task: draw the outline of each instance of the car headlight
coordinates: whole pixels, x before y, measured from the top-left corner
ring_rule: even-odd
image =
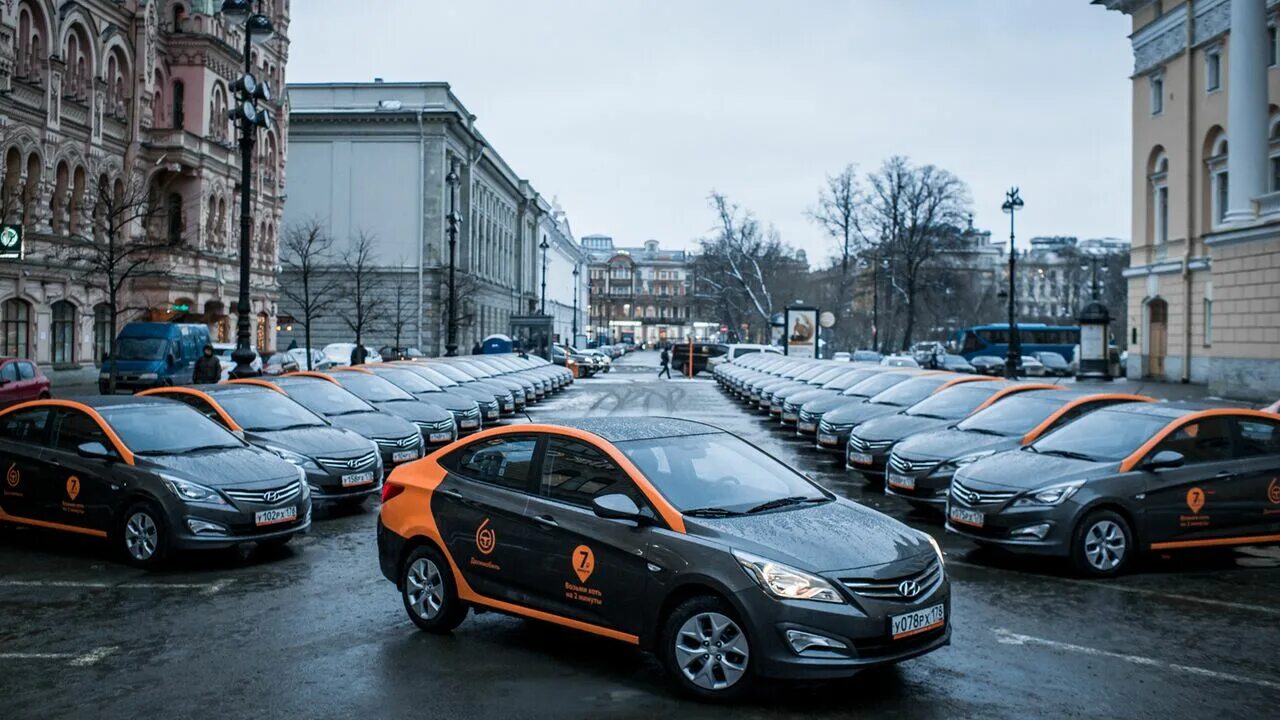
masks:
[[[305,470],[309,469],[316,470],[320,469],[316,462],[312,459],[304,455],[279,447],[268,445],[263,445],[265,449],[296,466],[301,470]]]
[[[1025,506],[1029,505],[1052,506],[1058,505],[1065,501],[1084,485],[1084,480],[1054,485],[1024,495],[1015,502],[1015,506]]]
[[[226,506],[227,502],[217,491],[209,487],[174,476],[162,473],[160,476],[166,488],[181,500],[188,503],[199,503]]]
[[[925,537],[932,547],[936,554],[940,567],[945,568],[945,562],[942,550],[939,544],[933,536],[925,533]]]
[[[731,553],[748,574],[769,594],[777,599],[808,600],[842,604],[846,601],[829,582],[817,576],[768,559],[735,550]]]

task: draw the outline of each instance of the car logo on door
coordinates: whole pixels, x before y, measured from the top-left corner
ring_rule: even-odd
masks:
[[[16,488],[20,482],[20,472],[16,466],[17,465],[12,463],[6,474],[6,481],[10,488]]]
[[[898,591],[901,596],[905,598],[912,598],[918,595],[921,590],[919,583],[914,580],[905,580],[898,585]]]

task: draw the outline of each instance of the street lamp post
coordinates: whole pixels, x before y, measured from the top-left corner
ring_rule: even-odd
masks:
[[[1015,244],[1015,213],[1024,207],[1024,201],[1020,198],[1018,187],[1013,187],[1006,194],[1006,199],[1002,206],[1002,210],[1010,215],[1010,242],[1008,262],[1009,263],[1008,312],[1009,336],[1005,372],[1006,377],[1012,379],[1017,377],[1021,358],[1019,333],[1016,320],[1015,291],[1016,263]]]
[[[457,171],[457,162],[453,160],[446,178],[446,183],[449,189],[450,199],[449,212],[446,219],[449,250],[448,292],[446,356],[457,356],[457,322],[455,277],[456,265],[456,250],[459,222],[459,216],[457,212],[457,194],[460,181]]]
[[[542,272],[540,310],[541,315],[546,315],[546,296],[547,274],[547,253],[550,246],[545,237],[544,237],[538,247],[542,250]]]
[[[271,20],[261,13],[262,6],[260,0],[255,13],[250,0],[224,0],[220,13],[230,24],[242,26],[244,35],[243,56],[245,73],[230,86],[238,101],[237,107],[229,112],[230,118],[236,122],[240,133],[239,145],[241,153],[239,285],[237,303],[237,347],[231,355],[236,364],[229,374],[235,378],[251,377],[260,374],[251,367],[255,354],[250,345],[250,303],[252,220],[251,207],[251,166],[257,131],[271,126],[271,111],[258,108],[258,101],[270,101],[271,93],[266,81],[259,81],[252,73],[251,49],[254,44],[261,44],[270,38],[274,31]]]
[[[575,340],[578,333],[579,294],[580,293],[579,286],[580,263],[575,263],[573,271],[574,283],[573,313],[572,322],[572,335]]]

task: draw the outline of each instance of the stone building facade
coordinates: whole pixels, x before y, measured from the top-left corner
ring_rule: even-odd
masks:
[[[590,259],[590,290],[589,335],[593,342],[619,342],[629,337],[636,343],[654,344],[688,339],[705,340],[717,337],[719,330],[717,323],[704,322],[706,314],[694,289],[693,254],[687,251],[662,249],[657,240],[649,240],[639,247],[618,247],[610,236],[588,235],[580,240]]]
[[[1276,35],[1277,0],[1093,0],[1097,4],[1131,15],[1133,54],[1132,253],[1129,271],[1129,376],[1207,384],[1212,394],[1270,402],[1280,395],[1280,64]]]
[[[147,188],[159,211],[147,228],[137,222],[131,233],[163,234],[176,244],[156,261],[168,271],[161,276],[144,278],[127,289],[126,318],[208,323],[215,339],[234,341],[239,258],[239,157],[234,126],[228,116],[230,83],[243,73],[242,35],[213,14],[221,4],[210,0],[85,0],[70,3],[47,0],[11,0],[0,4],[0,157],[4,161],[1,204],[5,222],[23,226],[27,253],[22,261],[0,261],[0,354],[31,357],[53,371],[87,371],[109,347],[111,332],[103,292],[57,258],[68,237],[95,232],[95,188],[120,183]],[[254,219],[251,297],[259,349],[275,347],[277,236],[282,210],[287,120],[277,101],[266,103],[280,123],[260,133],[251,200]],[[251,53],[256,75],[278,89],[283,84],[288,53],[288,1],[274,0],[262,4],[278,33]]]

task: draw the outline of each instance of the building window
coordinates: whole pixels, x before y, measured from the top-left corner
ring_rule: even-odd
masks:
[[[1210,347],[1212,344],[1212,325],[1213,317],[1212,313],[1213,301],[1208,298],[1203,299],[1204,325],[1203,347]]]
[[[1150,89],[1151,115],[1161,115],[1163,111],[1164,90],[1163,77],[1159,74],[1155,74],[1150,77]]]
[[[1278,44],[1277,31],[1276,25],[1270,25],[1267,30],[1269,43],[1268,45],[1269,51],[1268,55],[1269,63],[1269,67],[1275,67],[1280,61],[1280,44]]]
[[[175,81],[173,84],[172,111],[172,125],[173,129],[184,129],[185,121],[185,84],[181,81]]]
[[[177,245],[181,243],[184,223],[183,218],[183,197],[179,194],[173,193],[168,196],[166,205],[167,223],[167,240],[170,245]]]
[[[111,321],[111,310],[109,304],[101,303],[94,307],[94,363],[101,363],[111,348],[113,337]]]
[[[12,298],[0,304],[0,325],[3,329],[3,335],[0,339],[0,354],[17,357],[27,358],[31,357],[30,336],[31,308],[30,304],[20,299]]]
[[[74,362],[76,310],[73,304],[63,299],[52,304],[52,312],[51,331],[52,335],[51,350],[51,361],[55,364],[68,364]]]
[[[1206,85],[1207,92],[1213,92],[1219,90],[1221,86],[1221,48],[1215,47],[1206,51],[1205,57]]]
[[[1214,218],[1215,224],[1220,225],[1225,223],[1229,202],[1229,175],[1227,171],[1224,170],[1214,173],[1214,194],[1215,199]]]
[[[1210,218],[1212,227],[1218,227],[1224,223],[1229,207],[1229,178],[1227,162],[1229,149],[1225,134],[1219,133],[1210,146],[1209,157],[1207,161],[1209,177],[1210,194]]]

